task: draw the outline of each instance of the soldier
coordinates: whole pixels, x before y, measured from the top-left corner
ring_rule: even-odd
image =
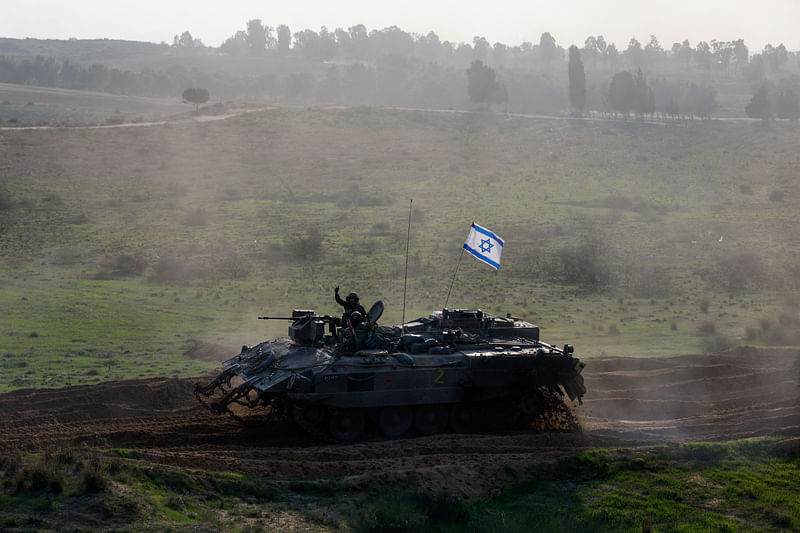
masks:
[[[367,313],[363,306],[359,304],[359,300],[358,296],[355,292],[351,292],[347,297],[346,300],[342,300],[339,295],[339,286],[335,286],[335,296],[336,302],[344,308],[344,313],[342,317],[342,326],[347,327],[349,318],[353,312],[358,311],[363,317],[367,316]]]
[[[388,348],[388,342],[375,332],[373,330],[372,326],[359,311],[353,311],[349,318],[350,327],[345,330],[344,341],[344,350],[350,352],[355,352],[362,349],[371,349]]]

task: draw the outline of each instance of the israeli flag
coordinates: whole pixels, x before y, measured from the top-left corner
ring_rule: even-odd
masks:
[[[495,269],[499,268],[503,244],[503,240],[497,235],[485,228],[473,222],[463,248],[470,253],[477,259],[486,263]]]

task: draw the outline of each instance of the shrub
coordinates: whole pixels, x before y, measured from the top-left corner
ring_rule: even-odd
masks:
[[[174,256],[169,255],[159,257],[152,269],[152,273],[150,277],[151,281],[165,282],[170,281],[177,281],[184,278],[184,272],[185,268],[184,263],[185,262]]]
[[[106,489],[110,483],[102,467],[100,459],[95,455],[90,455],[82,464],[80,480],[83,490],[87,492],[100,492]]]
[[[752,187],[748,184],[740,184],[739,189],[740,193],[747,195],[752,195],[753,191]]]
[[[80,264],[87,253],[87,251],[78,247],[65,247],[56,251],[52,260],[53,264],[61,266],[70,266]]]
[[[5,210],[11,209],[13,207],[13,203],[11,199],[10,193],[6,190],[0,187],[0,211]]]
[[[716,330],[715,323],[711,321],[705,321],[700,323],[698,327],[698,331],[704,335],[708,335],[713,334]]]
[[[188,214],[187,214],[184,220],[185,225],[190,226],[204,226],[208,224],[209,218],[208,213],[203,209],[195,209]]]
[[[760,282],[764,275],[764,268],[761,259],[755,254],[748,252],[743,252],[721,259],[713,268],[711,274],[711,279],[721,286],[729,290],[733,290],[742,289]]]
[[[724,336],[716,334],[704,341],[704,351],[707,353],[714,353],[728,350],[734,347],[735,343],[730,339]]]
[[[22,468],[22,456],[18,452],[13,454],[0,456],[0,471],[4,471],[4,478],[8,479],[17,474]]]
[[[357,516],[351,521],[352,531],[357,533],[378,532],[395,533],[424,531],[428,517],[425,511],[417,501],[407,496],[387,496],[378,497],[363,506]]]
[[[65,480],[62,473],[58,468],[56,463],[47,457],[43,457],[32,465],[23,467],[21,471],[18,472],[15,484],[15,492],[45,492],[53,494],[60,494],[64,489]]]
[[[593,238],[576,247],[566,248],[561,249],[558,254],[561,272],[564,281],[575,284],[587,289],[597,290],[607,282],[609,274],[601,256],[603,245],[599,238]]]
[[[773,202],[783,202],[784,198],[784,192],[782,191],[776,190],[771,192],[769,196],[769,200]]]
[[[672,281],[669,272],[662,266],[645,267],[638,268],[629,268],[625,275],[630,291],[632,296],[638,298],[664,298],[668,296],[672,287]]]
[[[464,523],[469,517],[469,512],[467,506],[452,493],[443,491],[432,496],[425,494],[416,495],[418,500],[426,503],[429,509],[429,515],[432,519],[443,522],[454,523]]]
[[[323,237],[318,229],[312,228],[305,236],[296,236],[294,240],[286,245],[296,259],[314,261],[321,257]]]
[[[126,276],[139,275],[145,270],[147,263],[143,258],[128,254],[121,254],[116,257],[96,275],[96,279],[112,279]]]

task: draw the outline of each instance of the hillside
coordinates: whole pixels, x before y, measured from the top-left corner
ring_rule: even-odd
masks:
[[[11,531],[111,530],[132,531],[527,531],[796,530],[800,525],[799,427],[800,236],[797,221],[800,198],[795,128],[721,121],[668,123],[341,106],[326,108],[227,108],[218,116],[182,114],[149,122],[82,127],[0,127],[0,481],[0,529]],[[286,323],[259,321],[257,315],[285,315],[295,308],[337,313],[332,289],[357,290],[365,304],[381,298],[387,305],[381,323],[396,323],[403,317],[405,250],[409,247],[406,319],[442,308],[451,281],[450,306],[524,317],[540,325],[544,342],[575,345],[575,355],[586,363],[584,404],[572,406],[579,430],[538,422],[489,433],[435,435],[327,446],[262,410],[242,413],[243,423],[204,410],[193,395],[194,382],[207,382],[221,362],[248,345],[286,333]],[[472,220],[494,230],[505,242],[499,271],[459,254]],[[139,104],[156,113],[158,102],[119,99],[120,111]],[[81,93],[54,93],[60,103]]]
[[[501,269],[497,272],[464,258],[450,305],[524,316],[541,324],[545,340],[574,343],[580,355],[662,355],[720,349],[741,344],[797,346],[798,300],[797,157],[791,132],[734,124],[649,125],[637,122],[511,118],[482,113],[439,113],[361,109],[267,110],[216,122],[181,122],[133,128],[1,131],[3,171],[0,249],[4,279],[0,299],[7,312],[0,325],[15,386],[75,384],[125,376],[135,367],[139,377],[192,373],[211,364],[191,357],[195,340],[225,352],[284,331],[281,324],[257,324],[253,317],[301,308],[331,311],[333,286],[358,290],[364,300],[385,299],[389,323],[401,318],[408,199],[414,198],[406,316],[420,316],[442,306],[469,223],[475,219],[507,240]],[[70,363],[56,372],[16,365],[33,356]]]

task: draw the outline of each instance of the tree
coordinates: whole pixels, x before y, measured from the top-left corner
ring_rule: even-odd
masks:
[[[209,92],[207,89],[199,88],[189,88],[183,91],[182,96],[184,103],[191,103],[195,105],[195,112],[197,112],[199,108],[199,105],[203,104],[207,102],[209,98]]]
[[[690,68],[693,54],[693,50],[688,40],[685,40],[681,43],[674,43],[672,48],[673,54],[677,61],[681,64],[684,69],[689,70]]]
[[[745,44],[743,39],[739,39],[733,42],[733,52],[735,60],[735,71],[737,75],[739,73],[739,69],[744,67],[748,64],[749,52],[748,48]]]
[[[664,112],[671,117],[674,122],[676,118],[680,113],[680,109],[678,103],[673,99],[672,99],[664,105]]]
[[[492,52],[493,64],[497,67],[505,65],[506,56],[508,51],[508,46],[500,42],[496,42],[493,46],[493,54]]]
[[[555,38],[548,32],[544,32],[540,37],[539,50],[540,58],[545,65],[549,65],[553,61],[557,59],[563,59],[562,53],[563,49],[557,46]]]
[[[612,110],[620,112],[627,117],[633,111],[638,110],[639,101],[636,84],[633,76],[630,71],[622,71],[614,75],[609,87],[608,98],[608,103]]]
[[[267,37],[266,29],[262,24],[261,19],[253,19],[247,22],[247,40],[250,53],[258,55],[258,54],[262,54],[266,51]]]
[[[652,69],[658,65],[664,55],[664,50],[660,43],[655,35],[651,35],[649,43],[644,48],[644,54],[648,67]]]
[[[608,64],[611,68],[615,70],[619,56],[619,51],[614,43],[611,43],[607,46],[605,54],[607,58]]]
[[[630,65],[634,68],[640,69],[644,64],[644,52],[639,41],[635,37],[631,37],[628,47],[625,51],[625,55],[628,59]]]
[[[705,119],[709,118],[717,110],[718,106],[716,99],[716,92],[713,87],[707,86],[703,87],[693,83],[689,86],[687,98],[687,108],[689,113]]]
[[[724,71],[727,77],[729,74],[729,68],[734,55],[734,44],[730,42],[711,40],[711,47],[713,51],[713,57],[715,64],[719,65]]]
[[[282,24],[276,27],[277,41],[277,45],[278,51],[282,53],[286,53],[289,51],[291,43],[291,34],[290,29],[286,24]]]
[[[586,80],[584,66],[577,46],[573,45],[569,49],[568,75],[569,81],[570,105],[581,112],[584,108],[586,103]]]
[[[199,43],[199,40],[195,41],[192,36],[188,30],[183,32],[180,36],[175,35],[173,41],[173,47],[181,47],[188,48],[195,47],[196,44]]]
[[[774,117],[774,110],[771,104],[768,86],[765,82],[761,86],[746,106],[745,111],[748,117],[753,118],[759,118],[767,125],[773,121]]]
[[[648,85],[641,69],[637,69],[637,72],[634,78],[635,92],[635,99],[633,111],[641,115],[654,112],[654,100],[651,96],[652,91]]]
[[[240,30],[235,33],[235,35],[229,38],[220,45],[220,51],[232,55],[238,55],[246,53],[249,48],[247,37],[247,32]]]
[[[474,36],[473,41],[473,49],[474,59],[478,59],[485,63],[487,60],[491,48],[490,44],[486,38],[481,36]]]
[[[800,101],[797,94],[789,87],[777,96],[776,103],[776,108],[777,118],[789,120],[796,124],[800,118]]]
[[[497,93],[500,87],[496,80],[496,75],[494,69],[485,65],[479,60],[474,60],[467,72],[468,94],[471,101],[478,103],[485,103],[488,107],[498,99]]]
[[[711,70],[712,60],[712,53],[710,45],[704,41],[700,41],[695,48],[694,56],[696,62],[706,74],[709,74]]]

